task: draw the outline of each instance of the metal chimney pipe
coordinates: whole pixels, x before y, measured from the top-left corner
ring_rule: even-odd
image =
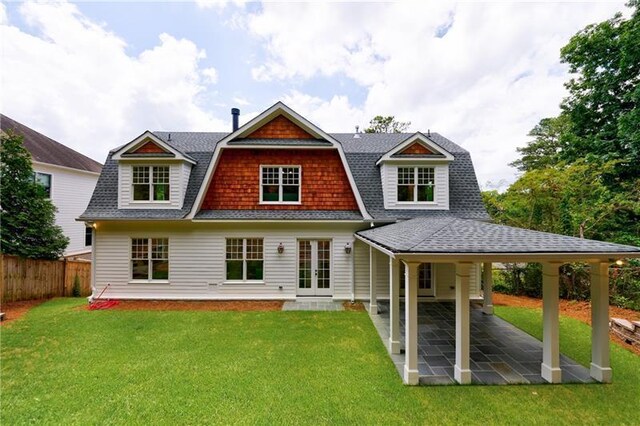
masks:
[[[238,108],[233,108],[231,109],[232,119],[232,131],[234,131],[234,132],[238,129],[239,125],[239,121],[240,111]]]

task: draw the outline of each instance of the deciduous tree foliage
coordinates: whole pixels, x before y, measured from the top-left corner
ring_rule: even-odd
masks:
[[[64,236],[61,228],[55,224],[55,208],[51,202],[46,196],[43,188],[34,181],[30,155],[23,145],[23,136],[10,132],[0,136],[0,180],[2,187],[0,194],[1,249],[2,253],[37,259],[57,259],[62,255],[69,242],[68,238]]]
[[[561,51],[561,60],[568,64],[572,77],[566,84],[568,95],[561,103],[561,113],[558,117],[544,118],[529,133],[533,138],[527,146],[517,149],[521,157],[511,165],[525,173],[502,194],[494,191],[484,192],[483,197],[489,213],[496,222],[543,231],[640,246],[640,0],[628,2],[632,12],[627,20],[620,13],[602,23],[590,25],[575,35]],[[629,307],[640,307],[640,272],[622,273],[613,275],[612,298]],[[582,264],[563,266],[561,292],[565,297],[580,298],[588,297],[588,276]],[[524,268],[514,266],[502,277],[514,288],[535,296],[539,290],[540,273],[538,265],[530,265]]]
[[[401,133],[408,129],[411,123],[412,122],[400,122],[396,120],[394,116],[375,116],[370,122],[368,128],[364,129],[364,133]]]

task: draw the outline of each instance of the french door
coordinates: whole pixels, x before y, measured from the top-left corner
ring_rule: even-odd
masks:
[[[418,296],[428,297],[432,297],[435,295],[433,265],[430,263],[421,263],[418,268]],[[404,264],[400,261],[400,294],[404,296],[405,274],[405,269]]]
[[[298,240],[298,275],[297,294],[301,296],[332,296],[331,279],[331,240]]]

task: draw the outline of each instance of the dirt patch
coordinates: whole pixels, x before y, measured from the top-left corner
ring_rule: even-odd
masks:
[[[567,316],[578,320],[590,325],[591,323],[591,302],[581,301],[565,300],[561,299],[559,308],[561,315]],[[524,296],[515,296],[498,293],[494,293],[493,298],[494,305],[521,307],[530,308],[542,308],[542,300]],[[636,320],[640,320],[640,312],[615,306],[610,306],[609,311],[610,318],[623,318],[631,321]],[[639,355],[640,355],[640,348],[631,345],[626,343],[616,335],[610,333],[610,339],[617,344]]]
[[[8,302],[2,303],[2,306],[0,308],[0,312],[3,312],[5,314],[4,319],[0,324],[0,325],[8,323],[14,320],[19,318],[28,312],[30,309],[43,303],[50,299],[38,299],[34,300],[12,302]]]
[[[365,311],[365,308],[362,302],[355,302],[345,301],[344,300],[343,305],[345,311]]]
[[[233,300],[227,301],[195,301],[131,300],[120,300],[119,304],[111,308],[113,310],[155,310],[178,311],[186,310],[209,311],[277,311],[282,310],[283,301],[237,301]]]

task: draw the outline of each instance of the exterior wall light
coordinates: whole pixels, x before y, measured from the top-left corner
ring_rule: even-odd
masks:
[[[624,265],[624,261],[620,259],[619,259],[615,261],[615,264],[618,266],[622,266]]]
[[[346,254],[350,254],[352,250],[352,246],[350,242],[348,242],[347,244],[346,242],[345,248],[344,246],[345,252]]]
[[[282,242],[280,242],[277,248],[277,252],[280,254],[282,254],[284,252],[284,248],[285,248]]]

